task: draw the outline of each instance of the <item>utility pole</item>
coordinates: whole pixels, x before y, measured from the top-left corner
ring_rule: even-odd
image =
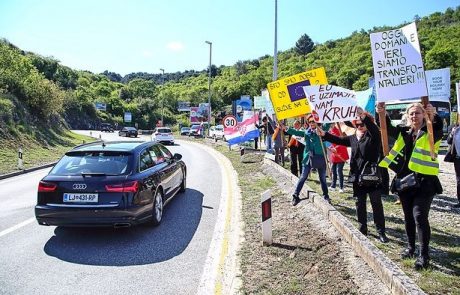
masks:
[[[211,116],[211,68],[212,62],[211,64],[212,52],[212,42],[208,41],[205,41],[205,43],[209,44],[209,67],[208,86],[208,136],[210,136],[210,132]]]
[[[161,125],[163,128],[164,124],[163,118],[164,114],[164,98],[162,98],[161,101]],[[164,83],[164,69],[162,68],[160,68],[160,71],[162,71],[161,81],[163,82],[161,84],[163,87]]]

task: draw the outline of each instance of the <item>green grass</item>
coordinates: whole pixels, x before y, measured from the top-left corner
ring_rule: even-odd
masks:
[[[18,166],[18,148],[22,146],[24,168],[26,169],[54,162],[60,159],[64,153],[68,151],[75,146],[87,142],[96,140],[93,138],[76,134],[69,131],[65,131],[61,133],[48,133],[48,136],[41,136],[39,140],[30,136],[23,136],[18,139],[10,140],[2,139],[0,143],[0,175],[17,171],[19,171]]]

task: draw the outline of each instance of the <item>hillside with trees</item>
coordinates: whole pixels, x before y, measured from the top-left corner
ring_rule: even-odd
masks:
[[[159,74],[141,73],[132,73],[123,77],[116,73],[107,71],[97,74],[86,71],[77,71],[63,65],[57,59],[23,51],[4,39],[0,43],[0,140],[11,140],[25,134],[45,144],[51,132],[59,132],[59,130],[97,128],[101,122],[112,122],[123,126],[123,113],[127,111],[132,113],[133,121],[142,129],[151,129],[161,117],[161,107],[164,106],[164,120],[166,125],[188,124],[188,114],[176,111],[178,101],[189,101],[193,106],[208,100],[208,74],[207,70]],[[307,34],[303,34],[292,48],[278,54],[278,77],[285,77],[318,67],[325,67],[329,83],[354,90],[362,90],[368,87],[368,80],[373,74],[369,33],[390,29],[393,27],[375,27],[371,29],[356,31],[346,38],[331,40],[321,44],[315,44]],[[420,18],[416,16],[419,37],[426,70],[449,67],[451,71],[452,104],[456,104],[453,84],[460,79],[460,7]],[[257,96],[272,79],[273,57],[268,55],[251,60],[239,61],[231,66],[211,66],[212,84],[212,109],[216,112],[223,110],[242,95]],[[107,111],[96,110],[95,102],[107,103]],[[401,27],[407,23],[402,23],[394,28]]]

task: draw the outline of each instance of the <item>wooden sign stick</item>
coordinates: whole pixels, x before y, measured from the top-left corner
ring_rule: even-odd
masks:
[[[388,140],[386,114],[386,112],[382,112],[384,113],[379,113],[379,117],[381,133],[381,137],[383,152],[384,156],[388,155],[389,151]],[[378,104],[379,106],[384,108],[385,110],[385,103],[383,102],[379,102]]]
[[[425,117],[427,124],[428,135],[430,147],[430,155],[432,160],[435,160],[436,158],[434,151],[434,136],[432,122],[432,118],[430,118],[425,112]],[[423,96],[422,98],[421,96],[421,101],[424,107],[426,108],[429,103],[429,99],[428,96]]]

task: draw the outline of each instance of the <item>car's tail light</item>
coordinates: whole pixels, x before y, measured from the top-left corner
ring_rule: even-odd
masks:
[[[133,181],[131,182],[123,183],[106,185],[105,187],[107,192],[132,192],[134,193],[138,191],[139,185],[138,181]]]
[[[53,183],[46,182],[42,181],[40,181],[38,187],[38,192],[54,192],[56,190],[57,186],[57,184]]]

